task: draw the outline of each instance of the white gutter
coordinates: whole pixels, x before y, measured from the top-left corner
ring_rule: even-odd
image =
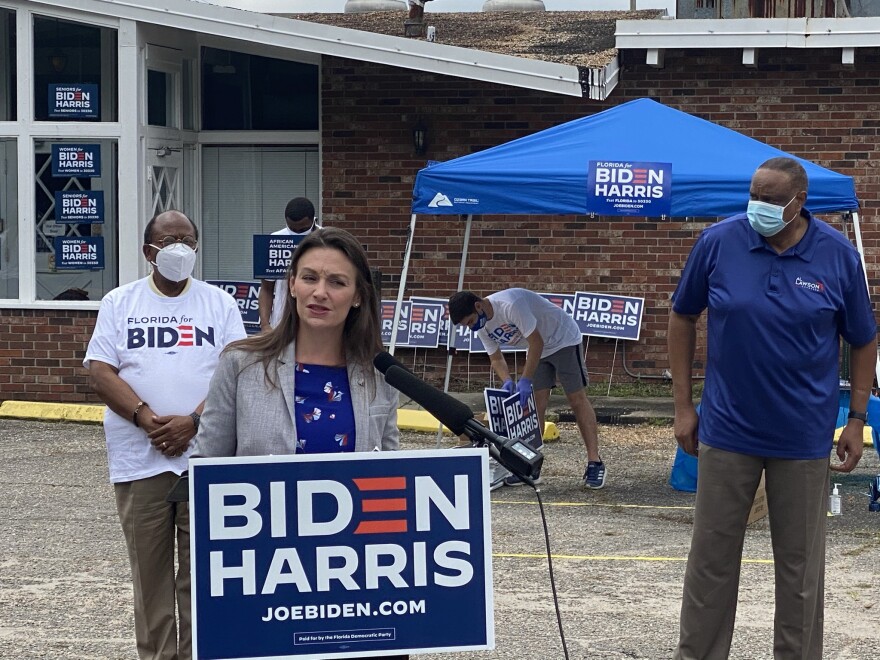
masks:
[[[880,17],[861,18],[797,18],[691,19],[629,20],[617,21],[615,46],[619,49],[772,48],[833,48],[880,47]]]
[[[620,71],[620,64],[619,55],[615,55],[612,61],[604,67],[600,69],[596,68],[583,69],[584,79],[582,80],[584,97],[594,100],[604,100],[608,98],[618,83]]]
[[[578,67],[422,41],[318,24],[184,0],[163,0],[161,8],[135,0],[31,0],[31,5],[42,5],[56,10],[61,7],[102,15],[236,39],[309,53],[315,53],[464,78],[576,97],[584,96]]]

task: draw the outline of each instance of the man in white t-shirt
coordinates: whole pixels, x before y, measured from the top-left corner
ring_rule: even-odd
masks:
[[[524,409],[533,388],[540,430],[544,428],[544,418],[551,391],[558,381],[562,386],[573,412],[587,451],[587,463],[583,479],[586,488],[599,489],[605,485],[606,470],[599,454],[596,416],[585,390],[588,380],[582,349],[582,335],[576,323],[566,312],[536,293],[522,288],[512,288],[481,298],[469,291],[460,291],[449,298],[449,313],[452,323],[466,325],[476,332],[486,348],[493,369],[503,382],[502,387],[511,394],[518,392]],[[519,379],[514,383],[501,349],[502,345],[527,349],[526,361]],[[525,483],[513,475],[504,480],[506,485],[517,486]]]
[[[235,300],[224,291],[191,277],[198,244],[198,229],[182,212],[168,211],[155,216],[146,226],[142,253],[154,269],[147,277],[117,288],[104,296],[83,364],[89,371],[90,385],[106,406],[104,421],[110,479],[114,486],[118,512],[126,539],[133,578],[136,643],[140,660],[191,659],[189,520],[187,503],[169,503],[165,498],[185,468],[209,384],[221,352],[229,342],[247,336]],[[177,545],[178,573],[174,575],[175,541]],[[175,613],[175,599],[179,618],[179,641]]]
[[[261,331],[265,332],[277,325],[281,318],[286,300],[287,287],[283,286],[276,286],[276,280],[264,280],[261,283],[258,299],[258,308]],[[315,210],[311,201],[304,197],[298,197],[289,201],[285,209],[285,217],[286,227],[273,233],[272,235],[297,236],[306,236],[319,227],[315,218]]]

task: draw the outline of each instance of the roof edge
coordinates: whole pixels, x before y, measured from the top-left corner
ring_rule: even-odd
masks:
[[[615,34],[615,44],[618,49],[692,49],[697,48],[720,49],[747,48],[831,48],[880,47],[880,17],[862,17],[858,18],[776,18],[700,19],[618,20]]]
[[[341,57],[379,64],[577,97],[585,96],[578,67],[574,66],[408,39],[331,26],[186,0],[166,0],[160,9],[144,0],[28,0],[28,4],[73,10],[242,40],[296,51]]]

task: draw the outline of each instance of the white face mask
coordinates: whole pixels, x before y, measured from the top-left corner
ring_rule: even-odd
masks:
[[[163,277],[173,282],[180,282],[186,280],[192,273],[196,259],[196,252],[191,248],[179,242],[161,249],[154,245],[151,246],[158,249],[156,260],[153,264]]]

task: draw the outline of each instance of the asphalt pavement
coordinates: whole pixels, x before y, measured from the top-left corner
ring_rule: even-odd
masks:
[[[135,660],[129,567],[107,471],[103,434],[99,425],[0,419],[0,660]],[[676,643],[682,578],[691,535],[693,494],[672,490],[666,483],[675,445],[669,425],[601,425],[600,437],[609,475],[605,489],[585,492],[580,483],[585,452],[574,425],[560,420],[560,439],[546,445],[542,492],[564,630],[570,659],[669,659]],[[524,486],[491,492],[495,650],[419,656],[431,660],[562,660],[563,652],[555,616],[540,515],[534,493]],[[880,514],[868,512],[865,494],[869,478],[880,471],[877,455],[870,449],[854,474],[840,476],[844,515],[828,519],[825,633],[825,659],[862,660],[880,657],[880,626],[876,625],[880,589]],[[773,568],[767,519],[751,524],[746,537],[739,606],[732,658],[750,660],[772,658]],[[436,434],[404,432],[402,449],[434,449]],[[446,435],[441,447],[451,447],[455,441]],[[564,414],[564,401],[550,406]],[[599,411],[604,402],[593,400]]]

